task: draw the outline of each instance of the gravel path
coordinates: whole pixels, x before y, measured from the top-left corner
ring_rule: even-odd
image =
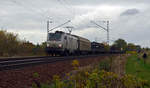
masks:
[[[40,76],[38,79],[39,82],[43,82],[44,83],[48,81],[52,81],[51,80],[54,74],[55,76],[56,74],[61,76],[62,78],[65,74],[65,73],[69,72],[73,69],[71,65],[72,60],[69,61],[64,61],[52,63],[40,65],[36,66],[28,67],[21,69],[13,70],[1,71],[0,74],[0,88],[30,88],[32,84],[34,79],[33,77],[33,73],[37,72]],[[96,63],[105,58],[107,57],[105,56],[101,56],[97,57],[84,59],[80,59],[79,62],[81,66],[86,66],[90,64]]]

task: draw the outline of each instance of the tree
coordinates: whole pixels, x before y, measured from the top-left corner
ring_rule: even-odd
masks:
[[[40,44],[40,47],[44,49],[46,48],[46,44],[48,44],[46,42],[42,42],[42,44]]]
[[[127,48],[128,51],[132,51],[136,50],[136,45],[135,45],[132,43],[128,43]]]
[[[140,45],[136,45],[136,51],[141,52],[141,50],[142,50]]]
[[[35,47],[33,49],[33,54],[36,55],[45,55],[46,42],[41,43],[43,44],[39,44],[35,45]]]
[[[45,54],[44,50],[46,46],[46,42],[45,42],[40,45],[38,44],[36,45],[28,41],[25,41],[19,40],[18,35],[13,33],[2,30],[0,30],[0,56],[9,56],[20,55],[18,56],[22,55],[20,56],[25,55],[27,56],[32,55],[43,55]]]
[[[1,30],[0,33],[0,55],[3,56],[10,56],[14,55],[18,53],[18,47],[19,41],[18,40],[18,36],[19,35],[15,34],[5,31]]]
[[[127,47],[127,42],[126,41],[122,39],[117,39],[119,40],[116,40],[112,46],[120,50],[125,51],[126,51]]]
[[[21,53],[23,53],[23,55],[32,55],[33,54],[33,50],[35,47],[36,46],[32,43],[28,41],[24,41],[26,42],[22,42],[20,45],[21,50],[22,48]]]
[[[6,45],[5,47],[6,44],[6,40],[5,42],[6,38],[5,31],[2,31],[1,29],[0,34],[0,56],[4,56],[3,55],[5,51]]]

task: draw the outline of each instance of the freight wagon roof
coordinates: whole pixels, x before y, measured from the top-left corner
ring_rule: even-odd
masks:
[[[75,37],[79,38],[79,40],[89,41],[90,42],[88,39],[75,35],[74,35],[67,33],[65,34],[70,35],[71,35]],[[64,34],[66,32],[58,31],[54,32],[56,33],[60,33]]]
[[[79,40],[83,40],[91,42],[87,39],[76,35],[72,35],[79,38]]]

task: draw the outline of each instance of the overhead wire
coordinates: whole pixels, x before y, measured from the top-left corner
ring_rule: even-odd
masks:
[[[69,3],[65,0],[57,0],[67,11],[68,12],[74,17],[76,16],[76,12],[75,8],[72,8],[74,7],[69,4],[71,3]],[[69,22],[74,26],[76,25],[72,22]],[[76,28],[75,26],[74,29]],[[71,18],[71,20],[72,20],[72,19]]]
[[[28,10],[33,12],[36,13],[40,14],[41,17],[48,17],[48,15],[45,15],[44,12],[48,12],[49,10],[49,9],[46,11],[44,11],[40,9],[39,8],[37,12],[36,8],[34,8],[35,6],[31,3],[29,4],[33,6],[27,6],[23,4],[20,0],[16,1],[18,0],[9,0],[13,3],[16,4],[16,5]],[[71,16],[72,14],[72,17],[75,17],[76,13],[74,8],[69,4],[71,3],[69,3],[65,0],[57,0],[67,11],[67,13],[68,11]],[[72,23],[74,22],[70,22],[73,26],[76,25]],[[39,16],[39,15],[38,14],[38,16]],[[71,20],[72,20],[72,19],[71,18]],[[74,26],[74,28],[75,28],[75,27]]]
[[[31,2],[30,5],[32,5],[32,7],[31,6],[30,7],[26,6],[23,3],[19,2],[20,0],[19,1],[16,1],[16,0],[10,0],[12,3],[16,4],[18,6],[22,7],[23,8],[38,14],[37,13],[41,15],[42,18],[44,14],[44,11],[40,9],[38,9],[39,11],[35,10],[36,8],[34,8],[34,5]],[[40,11],[40,12],[39,12]]]
[[[72,4],[71,6],[69,2],[71,0],[63,0],[66,5],[68,5],[68,7],[72,9],[74,17],[77,15],[77,11],[76,13],[77,9],[74,8]],[[79,16],[82,16],[79,12],[78,15]],[[81,20],[81,18],[79,17],[78,20]],[[72,22],[71,23],[74,25]]]
[[[70,7],[71,9],[72,7],[67,4],[66,1],[62,0],[57,0],[60,4],[61,5],[65,8],[63,9],[67,9],[65,10],[68,11],[71,15],[75,15],[74,14],[73,10],[74,12],[73,8],[71,11]]]
[[[71,4],[67,4],[69,3],[65,0],[58,0],[66,9],[74,15],[77,15],[75,13],[75,10],[73,10],[74,8],[71,6],[69,5]],[[70,11],[71,8],[72,10]],[[73,13],[72,11],[73,11],[74,11]],[[71,23],[72,23],[72,22],[71,21]]]

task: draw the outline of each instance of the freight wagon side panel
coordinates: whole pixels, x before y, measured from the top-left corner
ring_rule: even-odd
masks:
[[[79,37],[79,42],[78,40],[79,44],[79,51],[88,51],[86,52],[91,51],[91,44],[89,40],[81,37]]]
[[[78,48],[78,44],[77,40],[79,40],[75,37],[70,35],[68,37],[68,46],[67,44],[68,50],[71,52],[69,53],[74,53],[77,49]]]

